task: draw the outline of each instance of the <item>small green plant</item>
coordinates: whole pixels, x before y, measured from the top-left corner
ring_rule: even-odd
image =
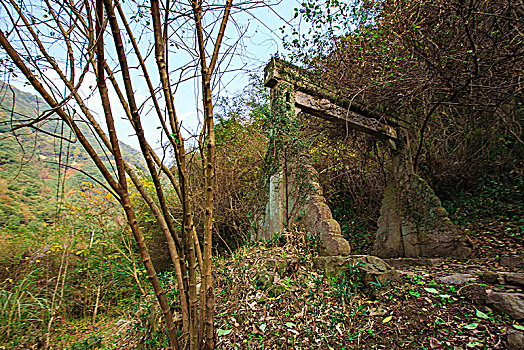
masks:
[[[270,247],[277,246],[281,246],[285,244],[286,242],[286,237],[284,233],[278,232],[271,232],[272,238],[267,241],[266,244],[266,245]]]
[[[379,289],[377,288],[382,288],[388,286],[391,282],[391,280],[388,280],[383,283],[382,283],[377,279],[374,281],[369,282],[372,287]]]
[[[359,261],[355,264],[347,263],[345,268],[341,271],[339,273],[338,277],[334,277],[329,279],[332,288],[332,292],[333,296],[343,302],[349,302],[352,294],[363,290],[364,285],[361,278],[362,274],[361,267],[365,265]]]
[[[315,234],[307,233],[307,247],[311,252],[316,253],[320,252],[321,246],[321,241],[320,236],[319,234]]]
[[[420,293],[417,291],[409,291],[409,294],[418,298],[420,298]]]
[[[412,282],[419,285],[424,285],[425,283],[422,276],[416,275],[417,276],[413,276],[411,279]]]

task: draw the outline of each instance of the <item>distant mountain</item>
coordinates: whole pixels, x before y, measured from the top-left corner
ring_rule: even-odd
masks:
[[[51,223],[54,219],[58,201],[71,195],[82,181],[94,182],[88,176],[75,169],[79,169],[103,182],[102,177],[87,153],[79,142],[75,141],[70,129],[55,117],[51,116],[33,126],[36,128],[26,127],[13,131],[16,126],[29,122],[49,109],[48,105],[40,98],[0,82],[0,226],[13,229],[23,225],[40,225],[44,222]],[[129,162],[136,165],[142,165],[142,158],[136,150],[124,143],[120,143],[124,158]],[[86,136],[97,151],[101,154],[100,143],[85,125],[84,127]],[[110,156],[101,158],[109,165]]]

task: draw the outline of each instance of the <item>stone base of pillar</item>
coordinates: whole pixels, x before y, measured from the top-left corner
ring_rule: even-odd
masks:
[[[342,237],[339,223],[334,219],[322,193],[322,189],[318,181],[318,174],[313,168],[302,163],[301,173],[307,172],[307,176],[297,176],[297,166],[293,166],[289,173],[294,175],[285,176],[281,173],[273,175],[270,180],[269,195],[264,217],[259,223],[259,228],[255,237],[260,240],[268,240],[276,233],[282,233],[289,225],[298,226],[309,234],[319,237],[321,244],[321,254],[327,256],[340,256],[349,255],[351,250],[348,241]],[[307,161],[301,158],[302,162]]]
[[[463,259],[470,257],[472,252],[472,245],[467,239],[450,220],[446,211],[442,206],[440,201],[427,182],[414,173],[406,176],[394,177],[386,189],[383,199],[374,248],[374,254],[382,258],[405,257],[431,257],[436,256]]]

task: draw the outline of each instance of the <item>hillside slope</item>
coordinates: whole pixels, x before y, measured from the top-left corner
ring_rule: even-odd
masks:
[[[35,124],[38,129],[28,127],[12,131],[16,126],[32,120],[47,110],[48,106],[44,101],[36,96],[7,85],[0,85],[0,226],[13,229],[23,225],[31,225],[40,226],[44,223],[54,222],[59,202],[72,195],[79,184],[85,181],[94,182],[78,168],[102,182],[103,180],[94,164],[79,142],[75,142],[74,137],[67,126],[53,116],[46,118],[46,121]],[[134,164],[139,165],[141,160],[136,150],[121,142],[124,158]],[[89,132],[86,127],[85,134],[98,153],[102,153],[99,144],[94,135]],[[111,157],[102,159],[108,164]],[[52,136],[60,134],[63,138]]]

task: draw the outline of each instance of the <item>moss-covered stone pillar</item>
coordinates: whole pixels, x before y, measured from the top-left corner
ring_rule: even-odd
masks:
[[[426,181],[414,173],[407,135],[402,135],[396,144],[396,149],[392,149],[392,177],[384,193],[374,248],[374,254],[382,258],[405,257],[430,257],[434,256],[453,257],[463,259],[469,257],[472,251],[471,246],[465,236],[461,234],[449,218],[439,199]]]
[[[286,163],[287,153],[292,153],[289,144],[289,140],[296,133],[297,117],[295,111],[294,88],[292,84],[284,81],[280,81],[271,88],[270,96],[271,98],[271,126],[269,146],[266,155],[266,175],[269,181],[267,187],[268,195],[264,213],[259,223],[255,238],[259,240],[268,240],[272,238],[273,234],[282,233],[288,224],[288,209],[289,200],[287,194],[287,174]]]
[[[259,225],[256,235],[257,239],[266,240],[271,239],[274,233],[281,233],[291,226],[297,225],[311,234],[319,237],[321,242],[321,253],[325,255],[346,255],[350,253],[350,245],[341,235],[340,225],[333,218],[318,182],[318,175],[311,165],[308,157],[304,155],[306,146],[299,133],[302,124],[296,112],[295,101],[295,92],[293,84],[280,80],[275,84],[271,84],[271,130],[270,141],[266,159],[269,180],[268,189],[268,195],[263,218],[259,221]]]

